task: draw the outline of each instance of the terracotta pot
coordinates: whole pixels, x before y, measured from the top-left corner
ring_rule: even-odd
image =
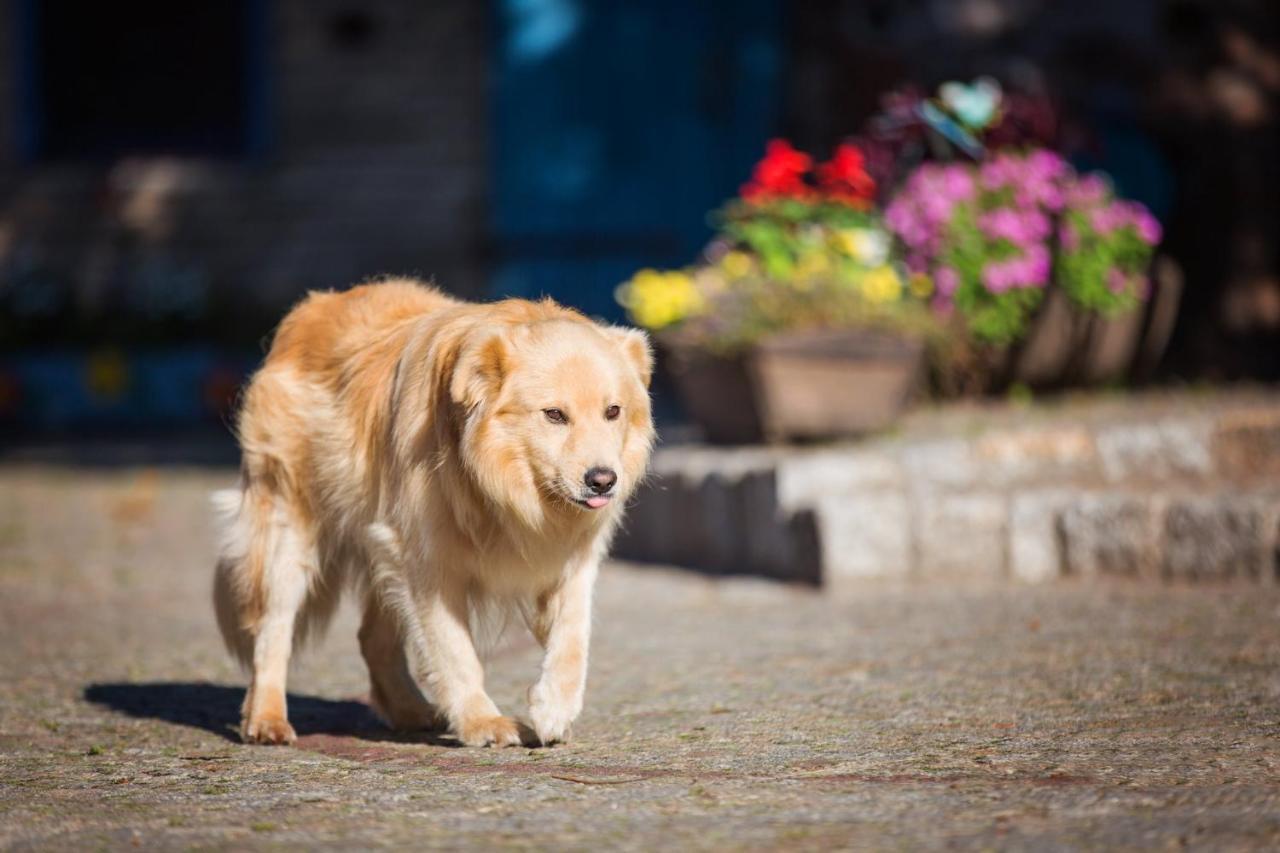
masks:
[[[733,357],[720,357],[673,341],[664,342],[670,372],[687,409],[713,443],[775,442],[852,436],[886,428],[898,417],[922,378],[923,345],[896,335],[865,330],[827,330],[774,336]]]

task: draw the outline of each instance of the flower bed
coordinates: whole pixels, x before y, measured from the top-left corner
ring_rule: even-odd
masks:
[[[1028,98],[1013,100],[1005,113],[999,84],[982,79],[969,86],[946,84],[934,100],[895,98],[872,146],[879,174],[892,177],[893,187],[878,187],[861,148],[845,143],[822,165],[782,140],[774,140],[737,197],[716,213],[720,231],[698,264],[682,270],[641,270],[616,294],[636,323],[654,332],[691,410],[713,438],[738,441],[854,433],[887,425],[910,394],[924,352],[935,390],[945,394],[997,388],[1017,380],[1037,387],[1122,378],[1141,353],[1158,355],[1176,309],[1177,289],[1152,283],[1153,259],[1162,228],[1146,207],[1118,196],[1104,176],[1077,173],[1060,154],[1027,140],[1051,135],[1053,115]],[[824,395],[834,402],[838,395],[852,395],[871,416],[817,415],[788,422],[777,409],[808,409]],[[752,409],[733,424],[714,425],[716,407],[743,409],[745,399]],[[866,367],[877,358],[893,380],[870,383]],[[784,394],[801,381],[823,385],[817,394]],[[705,399],[716,388],[724,389],[724,399]],[[884,191],[883,217],[876,203],[878,189]],[[847,364],[843,375],[833,366],[842,358]],[[813,366],[838,353],[822,370]]]
[[[1060,156],[1040,148],[1024,154],[1002,152],[983,164],[925,164],[915,171],[886,210],[886,222],[906,247],[908,268],[931,276],[936,285],[934,309],[943,314],[958,311],[975,340],[983,344],[1009,345],[1022,339],[1051,282],[1055,282],[1079,309],[1110,316],[1133,310],[1149,295],[1148,269],[1161,227],[1141,205],[1117,199],[1103,179],[1097,175],[1078,176]]]
[[[905,279],[892,254],[892,239],[872,205],[876,186],[866,172],[859,149],[848,145],[838,148],[831,160],[815,167],[811,158],[782,141],[774,141],[737,198],[718,212],[720,232],[699,265],[683,270],[642,270],[618,289],[618,297],[636,323],[654,332],[686,405],[714,441],[776,440],[846,434],[885,426],[893,420],[918,375],[923,340],[934,326],[928,306],[928,278]],[[821,403],[835,390],[864,400],[860,408]]]

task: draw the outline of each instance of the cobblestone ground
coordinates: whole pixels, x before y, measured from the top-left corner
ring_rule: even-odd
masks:
[[[819,593],[748,581],[712,581],[673,571],[612,565],[602,577],[588,703],[571,744],[550,749],[467,750],[438,737],[395,738],[377,726],[359,700],[366,688],[348,608],[325,643],[298,663],[292,677],[291,711],[302,738],[293,749],[244,747],[232,736],[243,680],[220,648],[208,600],[212,553],[203,496],[233,478],[227,471],[99,472],[14,468],[0,471],[0,846],[16,848],[350,847],[354,846],[775,849],[886,848],[1274,848],[1280,843],[1280,591],[1273,587],[854,585]],[[502,646],[489,670],[493,696],[516,714],[538,658],[527,641]]]

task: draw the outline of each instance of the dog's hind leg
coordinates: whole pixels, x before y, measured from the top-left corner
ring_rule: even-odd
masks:
[[[276,523],[280,524],[276,546],[266,565],[263,580],[264,603],[263,616],[254,641],[252,681],[242,711],[241,735],[246,742],[270,744],[289,744],[296,740],[295,731],[287,719],[286,682],[297,617],[307,598],[310,573],[316,572],[314,548],[293,524],[280,517],[284,514],[277,511]]]
[[[285,502],[259,485],[248,486],[237,505],[230,497],[219,498],[231,521],[228,538],[218,569],[215,593],[221,627],[229,645],[251,668],[252,678],[242,709],[241,734],[246,743],[291,744],[297,737],[287,718],[286,678],[299,613],[308,600],[311,583],[318,575],[318,560],[313,539],[289,511]]]
[[[434,728],[440,725],[439,718],[433,706],[426,700],[411,673],[397,614],[390,612],[375,592],[368,596],[359,635],[360,648],[369,670],[371,685],[371,700],[375,710],[392,728],[401,731],[409,731]]]

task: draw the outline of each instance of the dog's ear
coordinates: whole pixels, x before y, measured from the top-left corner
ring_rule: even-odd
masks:
[[[649,339],[645,332],[634,328],[611,326],[606,331],[617,343],[629,361],[633,366],[645,387],[649,387],[653,369],[653,354]]]
[[[450,382],[450,396],[454,402],[468,409],[478,405],[498,392],[511,366],[511,353],[505,337],[505,330],[493,328],[476,330],[465,337],[461,344]]]

